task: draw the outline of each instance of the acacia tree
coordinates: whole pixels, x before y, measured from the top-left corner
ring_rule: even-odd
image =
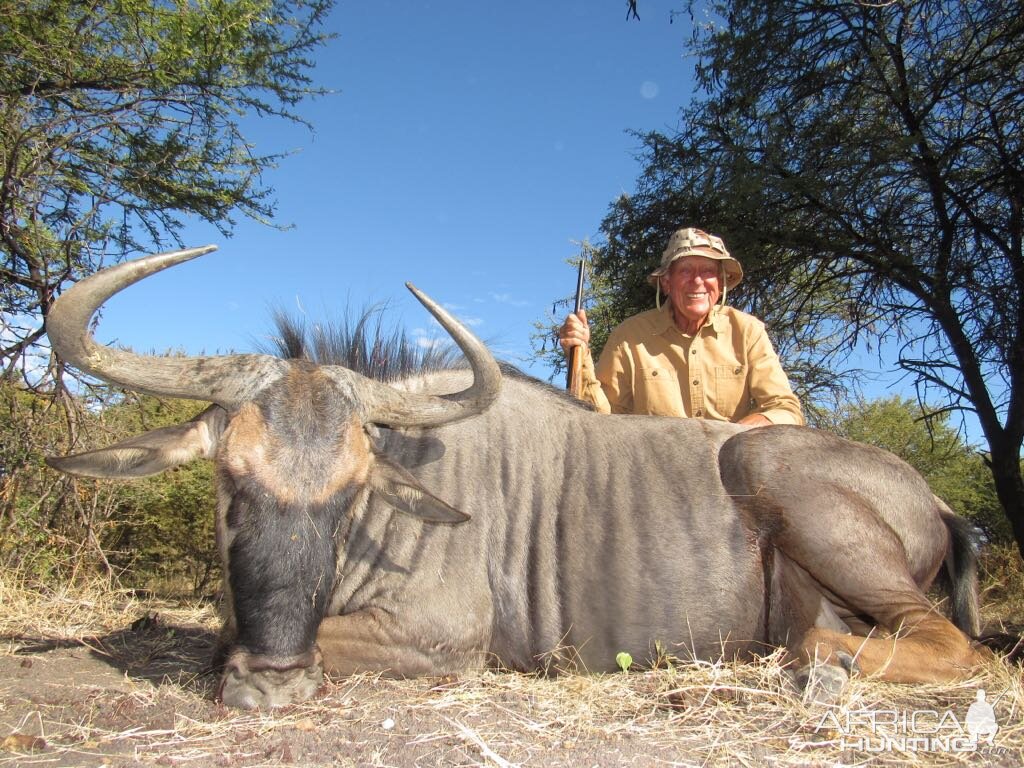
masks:
[[[237,214],[270,221],[275,207],[261,176],[279,158],[259,153],[241,132],[245,116],[272,116],[302,123],[293,109],[305,98],[324,92],[310,81],[311,53],[328,38],[320,28],[334,0],[174,0],[157,3],[123,0],[83,3],[70,0],[0,0],[0,227],[0,364],[6,377],[15,374],[26,353],[44,334],[46,313],[63,286],[96,270],[104,262],[178,238],[184,215],[197,216],[228,232]]]
[[[749,271],[740,299],[764,316],[797,356],[806,353],[826,371],[858,344],[889,342],[898,348],[898,364],[918,387],[919,401],[937,404],[932,413],[973,412],[981,424],[998,498],[1024,554],[1024,493],[1020,457],[1024,428],[1024,255],[1024,158],[1022,152],[1024,98],[1024,18],[1016,1],[916,0],[877,3],[816,0],[734,0],[712,4],[707,23],[696,23],[692,44],[701,92],[683,112],[679,133],[643,135],[644,170],[635,195],[616,200],[602,227],[607,240],[593,266],[599,277],[616,289],[605,294],[602,310],[614,320],[646,302],[642,281],[673,228],[694,222],[723,235]]]

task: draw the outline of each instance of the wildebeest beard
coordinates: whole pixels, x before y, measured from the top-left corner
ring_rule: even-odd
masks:
[[[324,615],[334,586],[337,543],[345,533],[339,529],[350,521],[345,513],[356,491],[352,486],[343,488],[322,504],[284,504],[251,480],[238,488],[228,515],[229,524],[235,533],[228,552],[229,578],[237,624],[237,645],[256,655],[289,656],[302,654],[313,645],[319,623]]]

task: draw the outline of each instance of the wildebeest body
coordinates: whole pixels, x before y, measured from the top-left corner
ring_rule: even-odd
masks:
[[[541,384],[507,378],[497,404],[478,418],[419,434],[382,430],[377,449],[409,469],[428,488],[471,516],[470,522],[454,527],[429,526],[399,514],[375,498],[361,517],[344,574],[331,613],[347,613],[371,604],[363,595],[405,606],[402,627],[426,648],[436,641],[436,628],[458,614],[457,626],[478,628],[466,638],[492,660],[517,669],[533,669],[550,661],[553,650],[564,649],[555,663],[575,662],[592,671],[614,669],[616,652],[628,651],[639,661],[649,658],[655,640],[679,652],[680,642],[704,658],[721,656],[724,642],[733,650],[764,638],[761,603],[749,596],[763,592],[758,533],[746,526],[718,477],[714,447],[743,429],[726,424],[645,417],[608,418],[581,408]],[[382,558],[367,569],[365,551]],[[691,439],[700,445],[700,451],[686,448]]]
[[[161,429],[94,451],[49,461],[63,471],[101,477],[150,475],[199,456],[215,460],[218,486],[217,534],[226,577],[224,702],[240,706],[271,706],[308,698],[322,682],[322,667],[337,674],[371,669],[399,675],[444,674],[488,663],[519,669],[611,670],[622,650],[642,664],[657,652],[716,659],[784,645],[805,670],[862,670],[896,681],[944,680],[968,673],[983,661],[966,636],[933,609],[922,592],[945,560],[961,597],[974,595],[973,556],[962,528],[916,472],[890,454],[803,427],[746,427],[698,420],[600,415],[535,381],[500,370],[485,346],[435,303],[416,293],[464,351],[472,371],[436,373],[384,386],[345,367],[254,355],[213,358],[153,358],[97,345],[88,332],[90,318],[106,299],[133,281],[207,251],[199,248],[120,264],[82,281],[57,301],[47,323],[57,354],[96,376],[142,391],[211,401],[215,404],[190,424]],[[974,627],[975,602],[956,600],[959,626]]]

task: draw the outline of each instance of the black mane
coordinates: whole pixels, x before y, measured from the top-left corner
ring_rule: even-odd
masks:
[[[385,329],[382,318],[387,306],[376,305],[363,310],[354,320],[347,314],[340,323],[316,324],[311,329],[303,318],[291,315],[283,310],[276,310],[272,317],[276,332],[269,344],[261,345],[260,351],[286,359],[300,359],[323,365],[341,365],[369,378],[386,383],[421,374],[439,371],[464,369],[468,367],[465,358],[454,344],[442,340],[423,345],[400,328]],[[592,406],[569,395],[564,391],[526,373],[510,363],[498,361],[503,376],[539,387],[568,404],[587,410],[593,410]]]
[[[465,360],[458,348],[449,342],[421,344],[400,328],[386,328],[383,323],[384,305],[376,305],[365,309],[354,319],[347,314],[340,323],[315,324],[311,328],[303,318],[276,309],[273,314],[275,333],[269,344],[263,345],[261,351],[287,359],[300,359],[323,365],[340,365],[377,381],[390,382],[418,374],[465,367]]]

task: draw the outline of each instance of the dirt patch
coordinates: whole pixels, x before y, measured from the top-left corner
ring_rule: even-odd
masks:
[[[207,667],[215,644],[216,617],[212,609],[132,602],[83,622],[83,607],[62,596],[50,608],[65,611],[65,621],[51,609],[48,620],[0,619],[0,766],[338,766],[608,766],[725,765],[971,765],[1016,766],[1024,765],[1024,703],[1019,670],[996,662],[988,674],[954,687],[893,686],[855,679],[834,707],[802,702],[775,658],[752,664],[681,664],[655,672],[549,678],[486,671],[447,679],[396,681],[368,675],[328,681],[315,701],[260,714],[226,709],[213,701],[217,680]],[[966,714],[979,688],[987,691],[999,728],[993,743],[969,750],[949,741],[956,723],[965,737]],[[929,744],[907,742],[930,731]],[[917,717],[916,726],[900,725],[899,718]],[[864,713],[877,713],[873,725]]]

